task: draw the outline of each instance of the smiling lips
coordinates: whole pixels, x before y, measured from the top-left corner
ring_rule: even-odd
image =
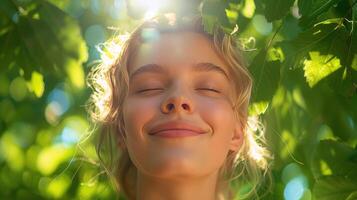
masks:
[[[164,123],[154,127],[149,133],[149,135],[157,136],[161,137],[172,138],[182,137],[193,136],[201,135],[206,133],[204,130],[196,126],[192,125],[188,123],[178,122],[173,121],[173,122]]]

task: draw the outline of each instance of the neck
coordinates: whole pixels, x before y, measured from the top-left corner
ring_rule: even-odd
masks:
[[[213,200],[217,200],[217,173],[210,175],[201,177],[176,179],[163,179],[146,175],[138,172],[137,177],[137,200],[168,200],[166,199],[175,200],[194,200],[198,199]]]

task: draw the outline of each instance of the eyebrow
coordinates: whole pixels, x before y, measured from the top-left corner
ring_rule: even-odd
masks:
[[[193,66],[192,70],[196,72],[215,72],[219,73],[223,75],[228,79],[229,79],[228,75],[224,69],[212,63],[206,62],[202,62],[194,65]],[[133,77],[143,73],[158,73],[160,74],[165,73],[165,69],[160,66],[161,65],[153,64],[146,64],[140,67],[130,75],[130,78],[134,78]]]

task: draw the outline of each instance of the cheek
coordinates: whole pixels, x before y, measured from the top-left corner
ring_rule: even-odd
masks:
[[[147,134],[143,132],[144,127],[151,118],[156,114],[157,106],[156,101],[145,99],[147,100],[128,99],[124,105],[124,119],[126,134],[126,143],[129,154],[131,158],[134,163],[138,163],[137,160],[141,160],[140,156],[147,148],[147,143],[145,134]]]
[[[157,104],[155,101],[147,99],[148,100],[133,99],[129,99],[125,102],[124,107],[124,121],[126,130],[129,137],[136,135],[141,134],[142,129],[145,124],[155,113],[157,108]]]
[[[202,102],[198,108],[202,119],[209,125],[210,125],[213,131],[210,142],[209,146],[214,148],[207,149],[206,155],[210,156],[215,165],[221,166],[226,158],[230,148],[230,142],[233,136],[235,127],[234,114],[231,106],[228,102],[222,101],[215,102],[209,101],[211,102],[200,101]]]
[[[235,126],[234,113],[232,107],[228,101],[219,99],[221,100],[213,101],[201,101],[198,108],[202,118],[207,123],[212,126],[213,131],[216,132],[220,133],[219,137],[232,137]]]

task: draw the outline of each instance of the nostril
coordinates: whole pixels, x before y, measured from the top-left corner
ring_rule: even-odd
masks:
[[[170,103],[167,105],[167,109],[170,111],[174,109],[174,104]]]
[[[186,104],[182,104],[182,108],[185,110],[189,110],[189,106]]]
[[[190,104],[186,103],[172,102],[168,103],[165,103],[165,105],[162,105],[161,110],[162,108],[162,112],[166,113],[179,112],[183,111],[186,112],[192,112],[192,108]]]

